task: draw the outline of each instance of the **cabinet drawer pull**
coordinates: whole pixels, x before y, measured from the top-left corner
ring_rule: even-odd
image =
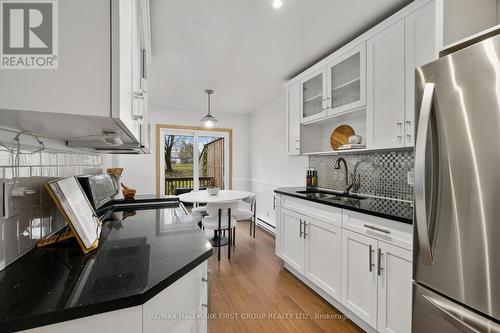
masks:
[[[372,253],[373,255],[373,249],[372,245],[369,245],[369,272],[373,272],[372,271],[374,265],[373,264],[373,258]]]
[[[364,224],[364,227],[367,228],[377,231],[387,234],[390,234],[391,232],[390,230],[386,229],[379,228],[375,226],[367,224]]]
[[[204,307],[208,309],[208,305],[204,303],[202,303],[202,307]]]

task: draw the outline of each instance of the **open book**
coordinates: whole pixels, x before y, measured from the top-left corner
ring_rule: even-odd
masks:
[[[77,240],[85,254],[97,248],[102,226],[80,185],[75,177],[60,179],[46,183],[46,186],[52,198],[65,218],[65,219]]]

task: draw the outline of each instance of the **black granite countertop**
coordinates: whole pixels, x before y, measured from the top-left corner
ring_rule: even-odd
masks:
[[[143,304],[210,257],[213,253],[213,249],[198,226],[191,222],[181,223],[172,209],[136,210],[135,215],[125,218],[130,212],[115,212],[111,222],[104,222],[99,249],[84,256],[74,239],[48,247],[33,250],[0,272],[0,332],[9,332],[31,328]]]
[[[373,197],[364,197],[360,200],[356,199],[340,200],[333,198],[320,198],[310,194],[298,193],[296,191],[305,191],[306,187],[285,187],[276,189],[275,192],[281,194],[311,201],[327,205],[346,209],[401,222],[411,224],[413,223],[413,207],[411,202]]]

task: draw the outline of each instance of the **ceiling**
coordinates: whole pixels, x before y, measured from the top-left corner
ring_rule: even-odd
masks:
[[[150,83],[151,105],[159,107],[174,107],[179,109],[206,110],[206,96],[203,91],[208,88],[213,89],[212,108],[214,112],[228,112],[247,113],[273,100],[283,93],[283,83],[298,73],[411,1],[407,0],[283,0],[283,6],[277,11],[272,6],[272,0],[151,0],[153,62],[149,76]]]

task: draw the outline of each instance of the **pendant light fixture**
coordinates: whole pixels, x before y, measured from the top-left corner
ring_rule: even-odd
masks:
[[[200,121],[204,127],[214,127],[217,123],[217,119],[211,115],[211,95],[213,94],[213,90],[208,90],[210,89],[206,90],[205,91],[205,92],[208,96],[208,112]]]

